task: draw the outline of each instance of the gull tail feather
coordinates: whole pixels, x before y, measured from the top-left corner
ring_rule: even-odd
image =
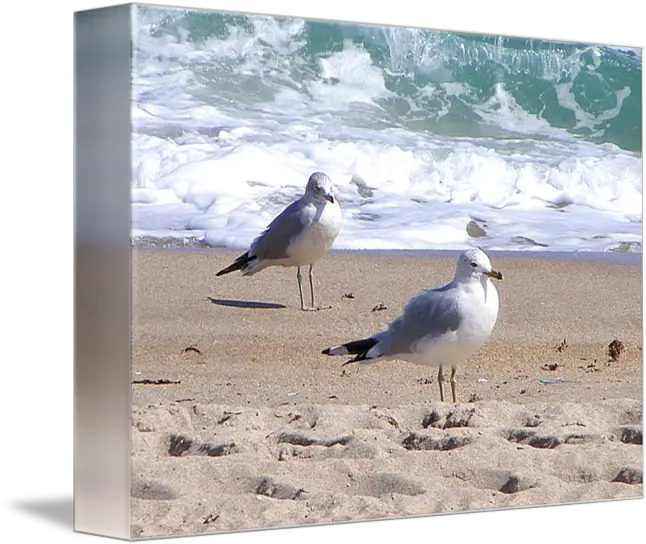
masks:
[[[367,359],[371,359],[367,355],[371,348],[377,344],[377,340],[371,337],[353,341],[337,346],[325,349],[321,353],[332,356],[337,355],[356,355],[353,358],[345,362],[343,366],[355,362],[363,361]]]

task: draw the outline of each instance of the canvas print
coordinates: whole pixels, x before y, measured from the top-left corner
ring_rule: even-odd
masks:
[[[132,7],[131,131],[132,377],[131,536],[137,538],[247,530],[642,497],[642,49],[626,47],[447,31],[137,5]]]

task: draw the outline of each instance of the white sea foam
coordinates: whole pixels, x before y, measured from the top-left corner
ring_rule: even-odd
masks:
[[[237,141],[250,133],[229,131],[225,139],[213,138],[208,146],[202,142],[180,144],[157,138],[157,148],[149,136],[135,136],[133,195],[135,231],[140,234],[154,231],[167,237],[188,231],[214,245],[241,248],[248,245],[282,207],[303,191],[305,181],[312,170],[328,171],[344,211],[344,228],[334,247],[354,249],[401,248],[415,249],[465,247],[475,244],[496,248],[607,249],[617,242],[641,239],[641,180],[640,161],[616,148],[607,150],[603,156],[583,155],[581,148],[577,157],[558,156],[550,145],[543,142],[542,156],[525,155],[497,141],[498,149],[484,148],[472,142],[453,143],[416,141],[413,146],[402,138],[398,146],[366,141],[342,142],[308,138],[279,143]],[[466,228],[474,220],[487,234],[487,238],[471,238]],[[168,217],[166,228],[162,228],[164,214]],[[563,151],[573,150],[564,144]]]

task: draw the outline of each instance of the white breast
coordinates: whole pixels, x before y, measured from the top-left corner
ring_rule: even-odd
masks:
[[[318,206],[310,205],[307,210],[309,223],[308,227],[303,230],[301,234],[292,241],[289,248],[289,255],[295,264],[302,265],[312,264],[323,256],[331,247],[340,231],[342,222],[341,210],[339,205],[336,201],[332,203],[327,203]]]
[[[472,346],[473,352],[480,348],[489,337],[497,320],[499,308],[499,300],[497,290],[488,278],[483,284],[478,283],[466,286],[465,293],[470,295],[463,298],[461,309],[463,317],[458,333],[458,341],[462,344]]]
[[[487,279],[484,285],[479,283],[461,286],[458,303],[462,317],[458,330],[448,332],[441,336],[424,338],[419,341],[414,349],[414,353],[406,354],[403,358],[415,364],[435,366],[441,363],[448,365],[456,364],[465,360],[476,352],[486,341],[489,337],[497,320],[499,305],[498,295],[494,285]]]

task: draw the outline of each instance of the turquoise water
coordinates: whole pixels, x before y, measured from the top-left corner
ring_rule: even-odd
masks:
[[[493,250],[578,251],[642,251],[642,136],[641,85],[642,53],[640,49],[439,31],[141,6],[133,10],[133,237],[185,239],[216,247],[244,248],[288,202],[299,196],[310,173],[319,169],[329,174],[344,214],[344,227],[335,245],[336,249],[460,249],[476,245]]]
[[[271,32],[261,19],[240,15],[184,10],[161,11],[142,7],[141,18],[155,21],[151,28],[151,36],[174,36],[208,52],[210,42],[216,41],[231,46],[223,54],[205,57],[198,74],[199,81],[225,102],[251,103],[284,87],[302,93],[305,100],[312,97],[302,86],[310,80],[320,80],[322,85],[333,86],[343,84],[349,74],[362,79],[366,94],[381,95],[375,101],[381,108],[368,115],[362,111],[361,124],[370,127],[401,127],[417,132],[448,136],[487,137],[499,138],[532,132],[531,124],[546,129],[539,121],[597,143],[608,142],[627,150],[640,151],[642,146],[641,121],[641,50],[584,44],[418,29],[310,21],[294,24],[292,19],[271,18],[279,32]],[[365,52],[372,68],[379,72],[383,79],[372,78],[367,64],[346,54],[353,46],[357,52]],[[339,54],[338,62],[328,62],[328,69],[320,61]],[[495,116],[496,112],[509,119],[492,120],[483,113]],[[537,130],[535,135],[546,137],[546,130]],[[248,55],[241,54],[247,41]]]

